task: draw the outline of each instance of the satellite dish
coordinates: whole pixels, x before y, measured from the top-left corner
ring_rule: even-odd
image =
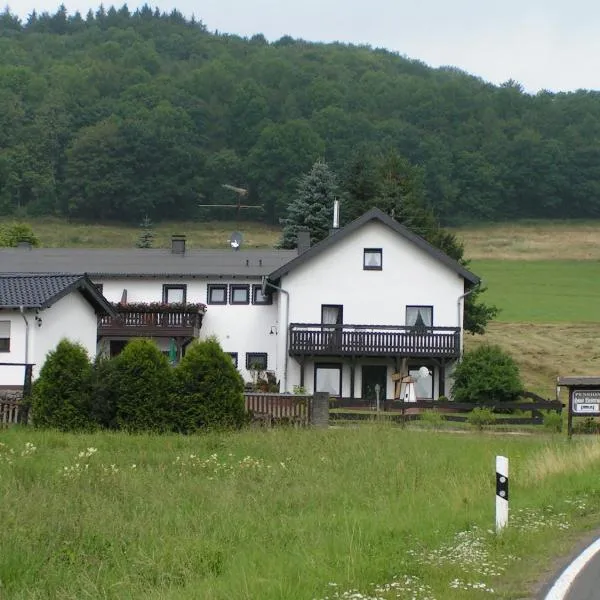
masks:
[[[431,375],[431,371],[425,366],[421,366],[418,371],[420,378],[425,378],[430,376]]]
[[[230,244],[232,249],[237,250],[241,247],[243,241],[243,237],[242,233],[235,231],[230,235],[229,242]]]

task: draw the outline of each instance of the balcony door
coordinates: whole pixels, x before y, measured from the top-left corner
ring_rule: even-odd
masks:
[[[324,304],[321,308],[321,319],[323,335],[323,346],[333,351],[339,347],[341,348],[343,316],[343,305],[334,305]]]

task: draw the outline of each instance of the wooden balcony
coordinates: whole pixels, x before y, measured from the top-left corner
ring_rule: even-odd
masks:
[[[189,338],[198,337],[202,322],[203,311],[182,309],[150,310],[130,309],[126,306],[120,306],[116,307],[118,315],[114,318],[109,316],[102,317],[98,326],[98,337],[126,338],[133,337],[178,337]]]
[[[434,357],[457,358],[460,353],[460,329],[451,327],[431,327],[416,329],[411,327],[403,326],[357,325],[333,325],[294,323],[290,326],[289,353],[292,356],[367,356],[382,357],[386,356],[417,357]]]

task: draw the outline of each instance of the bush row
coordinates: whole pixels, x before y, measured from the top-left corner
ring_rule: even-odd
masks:
[[[98,358],[92,365],[84,347],[63,339],[48,356],[33,387],[32,405],[33,421],[36,427],[54,428],[65,431],[99,428],[130,431],[146,431],[190,433],[207,427],[240,427],[246,420],[243,392],[244,384],[230,357],[224,352],[215,338],[191,343],[179,365],[172,367],[167,358],[151,340],[135,339],[129,342],[120,354],[112,358]]]

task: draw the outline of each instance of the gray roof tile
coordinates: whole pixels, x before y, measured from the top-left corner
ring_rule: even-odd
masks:
[[[107,301],[91,282],[86,275],[78,274],[52,273],[16,273],[12,274],[0,274],[0,308],[47,308],[64,296],[74,290],[80,290],[84,296],[95,308],[97,312],[104,314],[110,314],[114,312]]]
[[[0,252],[0,273],[37,273],[44,272],[80,274],[85,272],[92,277],[147,276],[175,277],[179,276],[216,277],[258,277],[269,274],[297,256],[296,250],[243,250],[239,251],[227,250],[189,250],[183,255],[171,253],[170,249],[113,249],[43,248],[36,249],[18,248],[2,248]]]

